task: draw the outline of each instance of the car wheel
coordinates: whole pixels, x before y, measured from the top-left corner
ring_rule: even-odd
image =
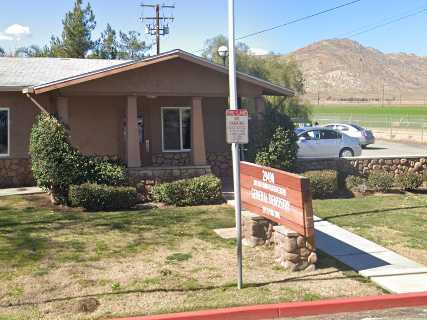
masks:
[[[354,153],[352,149],[348,148],[344,148],[340,151],[339,155],[340,159],[342,157],[353,157],[354,155]]]
[[[366,149],[367,147],[367,145],[361,145],[362,150],[363,149]]]

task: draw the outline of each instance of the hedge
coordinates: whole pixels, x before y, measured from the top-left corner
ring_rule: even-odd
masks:
[[[223,201],[222,190],[222,184],[220,179],[212,175],[206,175],[194,178],[178,180],[173,182],[159,184],[154,186],[151,190],[151,194],[153,201],[160,202],[170,205],[181,206],[186,206],[203,205],[220,203]]]
[[[321,170],[317,171],[309,171],[304,173],[304,176],[310,179],[310,187],[313,199],[321,199],[332,198],[337,196],[339,190],[338,183],[338,172],[331,170]]]
[[[95,156],[85,156],[72,146],[69,135],[64,126],[55,118],[51,115],[45,114],[41,114],[32,128],[30,142],[30,151],[33,175],[38,185],[50,191],[56,202],[65,204],[67,202],[69,186],[89,182],[112,185],[121,185],[127,182],[127,172],[124,166],[99,159]]]
[[[419,188],[423,183],[423,176],[415,173],[413,172],[407,172],[396,176],[395,181],[396,185],[398,186],[401,191],[410,190],[415,190]]]
[[[71,185],[69,191],[69,203],[73,206],[78,207],[82,207],[90,211],[108,211],[128,209],[134,206],[137,202],[137,193],[135,188],[131,187],[124,187],[101,185],[94,183],[85,183],[81,185]]]
[[[375,171],[371,173],[370,173],[368,177],[368,187],[378,192],[386,192],[390,191],[393,186],[394,182],[394,178],[391,174],[379,171]]]
[[[367,179],[364,177],[352,175],[346,178],[345,183],[347,189],[353,191],[364,193],[367,191]]]

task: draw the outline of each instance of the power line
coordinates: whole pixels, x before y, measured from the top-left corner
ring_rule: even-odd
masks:
[[[236,38],[236,40],[240,40],[244,39],[260,34],[284,27],[293,24],[324,14],[337,10],[344,7],[349,6],[362,1],[363,0],[352,0],[354,1],[347,2],[331,8],[316,12],[312,14],[291,20],[281,24],[254,32],[244,35],[241,36]],[[200,52],[204,50],[205,49],[199,49],[192,52],[195,53]]]
[[[358,2],[362,1],[363,0],[354,0],[334,7],[317,12],[313,14],[302,17],[292,20],[289,21],[282,24],[278,25],[258,31],[244,35],[240,37],[236,38],[236,40],[240,40],[254,36],[263,33],[270,31],[290,25],[296,23],[324,14],[331,12],[344,7],[352,5]]]
[[[422,9],[394,18],[389,18],[382,20],[386,22],[384,22],[369,26],[364,27],[367,29],[359,28],[360,31],[356,31],[352,32],[339,36],[340,37],[350,38],[355,37],[362,34],[367,33],[386,26],[403,20],[420,14],[427,11],[427,6],[423,6]]]

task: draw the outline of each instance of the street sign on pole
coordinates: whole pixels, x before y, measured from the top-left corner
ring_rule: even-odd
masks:
[[[249,142],[248,133],[248,111],[245,109],[232,110],[228,109],[226,112],[226,140],[228,144],[236,143],[239,144],[246,144]]]
[[[237,244],[237,271],[238,269],[237,284],[238,288],[241,289],[243,285],[242,264],[242,238],[241,215],[241,206],[240,183],[240,162],[239,143],[232,143],[231,150],[232,148],[233,177],[233,181],[235,209]],[[234,17],[234,0],[228,0],[228,30],[229,52],[229,90],[230,94],[229,101],[231,110],[237,110],[237,97],[236,70],[235,40]]]

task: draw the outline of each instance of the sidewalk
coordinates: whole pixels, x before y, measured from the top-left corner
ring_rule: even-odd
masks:
[[[32,194],[44,193],[44,192],[41,188],[37,187],[23,187],[21,188],[16,188],[0,189],[0,197],[5,196],[19,195]]]
[[[427,292],[427,267],[424,266],[404,257],[373,242],[352,233],[344,229],[315,216],[316,244],[317,248],[340,261],[355,270],[361,275],[370,279],[379,286],[390,292],[394,293]]]
[[[340,261],[356,271],[364,277],[368,278],[382,288],[392,293],[406,293],[427,292],[427,267],[404,257],[373,242],[352,233],[320,218],[315,216],[314,227],[315,225],[315,240],[317,249],[322,251]],[[234,206],[233,193],[227,190],[224,194],[228,204]]]

